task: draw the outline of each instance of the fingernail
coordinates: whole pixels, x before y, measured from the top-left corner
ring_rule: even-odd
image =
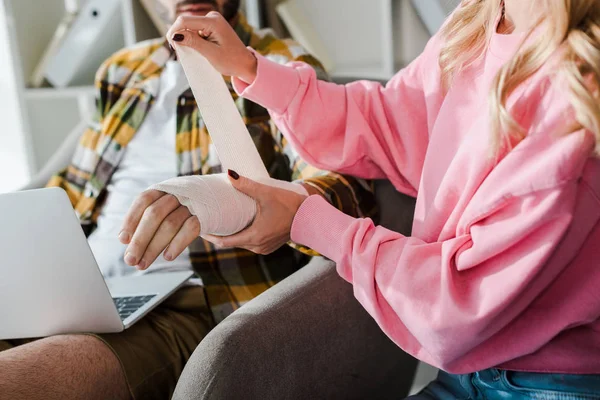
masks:
[[[179,42],[183,41],[185,38],[183,34],[175,34],[172,38],[174,41]]]
[[[126,253],[125,257],[124,258],[125,262],[129,265],[132,266],[136,264],[136,258],[130,253]]]
[[[143,260],[141,260],[139,264],[137,266],[138,269],[143,270],[146,268],[146,262]]]
[[[130,239],[130,235],[127,232],[123,231],[121,231],[118,237],[121,242],[125,244],[127,244],[128,243]]]
[[[172,261],[172,259],[171,255],[169,251],[170,250],[170,246],[167,246],[167,247],[164,252],[164,256],[165,260],[170,261]]]
[[[238,173],[230,169],[228,171],[228,175],[235,180],[238,180],[240,177]]]

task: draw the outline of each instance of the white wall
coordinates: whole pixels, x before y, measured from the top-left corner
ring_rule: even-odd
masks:
[[[27,141],[23,134],[26,130],[21,125],[21,106],[18,101],[18,85],[21,81],[18,77],[13,60],[11,56],[9,35],[10,25],[14,22],[6,19],[7,14],[5,0],[0,0],[0,123],[0,193],[11,191],[26,183],[30,177],[30,173],[33,169],[33,165],[30,165],[30,151],[27,147]]]

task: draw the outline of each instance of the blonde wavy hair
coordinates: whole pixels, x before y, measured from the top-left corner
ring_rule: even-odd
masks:
[[[493,135],[492,150],[496,155],[502,146],[511,146],[524,138],[526,133],[510,114],[506,106],[507,99],[514,90],[535,73],[560,49],[560,61],[556,72],[565,78],[570,90],[570,100],[575,112],[576,122],[566,133],[586,128],[596,136],[596,155],[600,154],[600,0],[536,0],[540,6],[547,7],[543,17],[534,24],[533,29],[543,29],[534,42],[526,47],[522,46],[512,60],[506,63],[496,76],[490,94],[492,129]],[[464,0],[442,31],[445,41],[439,60],[445,86],[449,87],[457,74],[482,56],[496,27],[497,18],[503,10],[503,0]]]

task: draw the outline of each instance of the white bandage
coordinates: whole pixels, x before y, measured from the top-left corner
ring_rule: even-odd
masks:
[[[233,170],[246,177],[261,183],[295,192],[306,196],[308,194],[302,185],[271,179],[267,171],[226,85],[221,74],[199,53],[189,47],[176,46],[177,55],[183,67],[205,124],[224,168]],[[234,189],[225,173],[215,175],[180,177],[154,185],[151,189],[162,191],[173,195],[197,217],[201,226],[201,233],[223,236],[232,235],[246,228],[253,220],[256,214],[256,204],[254,200]]]

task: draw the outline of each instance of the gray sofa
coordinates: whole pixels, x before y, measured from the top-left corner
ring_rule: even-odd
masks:
[[[247,304],[216,327],[197,348],[184,371],[174,395],[175,399],[391,399],[403,398],[409,391],[415,392],[435,376],[436,370],[421,363],[414,382],[417,361],[404,353],[387,338],[354,298],[351,286],[336,275],[334,263],[316,257],[308,266]],[[381,214],[381,224],[398,232],[409,234],[415,201],[396,192],[389,182],[376,182],[376,192]],[[53,157],[24,189],[42,188],[53,173],[67,166],[83,128],[83,124],[74,129]]]
[[[175,392],[174,399],[358,399],[398,399],[417,389],[413,383],[417,361],[402,351],[387,338],[355,299],[352,292],[352,287],[337,275],[334,264],[318,257],[300,271],[250,302],[222,322],[200,344],[185,368]],[[376,188],[384,225],[399,232],[409,233],[414,209],[414,200],[397,193],[388,182],[378,182]],[[417,386],[422,387],[436,372],[424,366]]]

